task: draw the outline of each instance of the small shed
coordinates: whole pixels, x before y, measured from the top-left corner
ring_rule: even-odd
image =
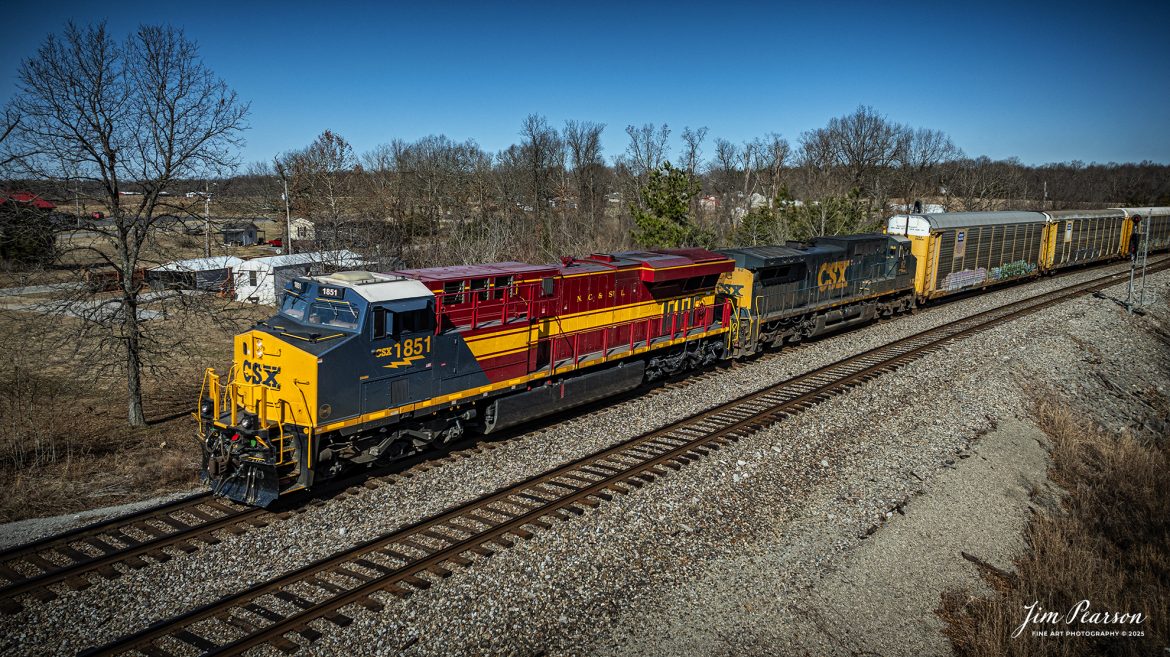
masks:
[[[349,250],[338,250],[291,254],[257,258],[245,261],[235,270],[235,292],[237,300],[261,304],[277,305],[282,301],[285,285],[296,276],[316,275],[346,269],[361,267],[365,264],[361,256]]]
[[[292,240],[299,241],[313,241],[316,239],[314,223],[306,218],[299,217],[295,217],[290,220],[289,233]]]
[[[234,256],[214,256],[212,257],[191,259],[172,262],[146,270],[145,277],[147,284],[154,289],[181,289],[200,290],[225,293],[230,292],[233,279],[232,272],[246,261]]]
[[[257,244],[263,240],[263,232],[259,230],[258,226],[252,222],[238,222],[225,224],[220,231],[223,236],[223,243],[228,245],[249,246]]]

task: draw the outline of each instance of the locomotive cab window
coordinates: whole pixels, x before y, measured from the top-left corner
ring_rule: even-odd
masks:
[[[434,311],[429,306],[422,309],[394,313],[393,327],[395,336],[427,332],[433,332],[434,326]]]
[[[373,308],[372,323],[372,339],[383,339],[389,337],[399,338],[399,336],[434,331],[434,313],[433,306],[428,304],[426,308],[414,310],[406,310],[394,311],[388,308],[380,307]]]
[[[388,336],[388,328],[390,325],[390,317],[391,313],[385,308],[381,307],[377,307],[373,309],[372,322],[372,339],[382,339]]]

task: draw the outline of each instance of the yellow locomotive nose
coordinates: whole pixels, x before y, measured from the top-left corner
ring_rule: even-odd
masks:
[[[316,402],[316,379],[317,357],[274,334],[260,330],[252,330],[236,336],[233,367],[225,377],[210,369],[206,370],[200,407],[200,436],[204,443],[204,475],[216,491],[234,498],[265,506],[295,485],[301,470],[301,461],[307,458],[314,430],[313,413]]]

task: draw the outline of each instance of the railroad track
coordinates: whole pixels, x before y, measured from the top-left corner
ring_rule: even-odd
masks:
[[[95,523],[11,549],[0,553],[0,577],[8,581],[0,587],[0,609],[5,613],[15,613],[23,607],[21,597],[26,596],[42,601],[52,600],[58,596],[49,586],[61,583],[78,591],[91,585],[88,575],[92,573],[111,579],[122,576],[114,566],[119,564],[135,569],[147,566],[150,561],[165,562],[172,557],[164,548],[173,548],[189,553],[198,549],[198,543],[213,544],[220,542],[213,532],[223,530],[240,535],[248,528],[267,525],[275,515],[260,509],[244,508],[202,493],[106,521]]]
[[[189,654],[193,649],[205,654],[238,654],[265,644],[290,654],[321,637],[332,626],[346,626],[353,621],[344,608],[355,604],[377,612],[386,605],[374,595],[379,593],[404,598],[501,549],[621,495],[628,495],[670,472],[733,444],[763,428],[936,351],[953,342],[1045,308],[1117,283],[1121,275],[1110,275],[979,313],[878,347],[768,387],[554,469],[316,562],[237,594],[200,607],[83,654],[114,655],[136,652],[149,655]],[[1168,268],[1164,260],[1156,269]]]

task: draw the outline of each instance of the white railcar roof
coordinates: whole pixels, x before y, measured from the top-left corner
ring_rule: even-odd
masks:
[[[1153,216],[1170,216],[1170,207],[1144,206],[1146,207],[1134,207],[1120,208],[1130,216],[1137,215],[1144,217]]]
[[[309,264],[326,264],[341,267],[356,267],[364,264],[362,257],[357,253],[346,250],[339,250],[335,251],[322,251],[269,256],[256,258],[244,262],[241,268],[245,270],[260,269],[278,269],[284,267]]]
[[[1043,212],[1054,221],[1060,221],[1077,218],[1109,218],[1124,219],[1126,215],[1125,211],[1121,209],[1114,208],[1110,209],[1076,210],[1053,210]]]
[[[242,258],[228,255],[229,256],[215,256],[203,258],[197,258],[170,262],[150,269],[154,271],[194,272],[230,268],[235,268],[245,262]]]
[[[339,272],[334,274],[310,277],[319,283],[335,287],[343,287],[352,289],[368,301],[376,302],[423,298],[433,298],[434,294],[427,286],[420,281],[394,275],[371,272]]]

